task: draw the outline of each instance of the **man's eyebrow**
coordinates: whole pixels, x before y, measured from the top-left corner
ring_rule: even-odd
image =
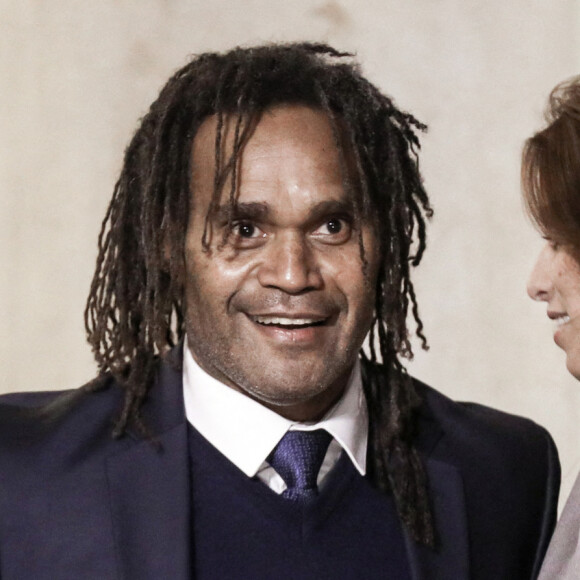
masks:
[[[243,220],[258,222],[266,220],[271,212],[269,204],[262,202],[249,202],[245,203],[224,204],[218,207],[213,214],[213,220],[218,223],[227,223],[232,221]],[[315,222],[329,216],[339,214],[352,214],[354,210],[353,202],[347,199],[326,200],[317,203],[310,208],[308,212],[308,222]]]
[[[213,218],[215,221],[224,223],[235,220],[246,219],[252,221],[260,221],[265,219],[269,212],[269,208],[268,204],[259,202],[250,202],[248,203],[243,203],[225,204],[218,207],[213,214]]]
[[[346,199],[337,200],[328,200],[320,202],[313,206],[310,210],[310,221],[315,221],[334,214],[352,214],[354,211],[354,206],[352,200]]]

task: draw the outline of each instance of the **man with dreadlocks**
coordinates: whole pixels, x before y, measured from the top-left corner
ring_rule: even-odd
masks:
[[[86,328],[100,371],[98,378],[76,392],[5,395],[0,406],[0,575],[1,579],[262,579],[526,579],[534,577],[553,527],[559,478],[558,456],[547,433],[533,423],[476,405],[455,403],[408,376],[399,358],[412,356],[406,320],[410,308],[419,338],[425,343],[410,274],[425,250],[425,222],[432,212],[417,166],[419,123],[367,81],[348,56],[322,44],[267,45],[196,57],[169,80],[131,140],[100,236],[97,266],[86,310]],[[369,355],[360,350],[367,334]]]

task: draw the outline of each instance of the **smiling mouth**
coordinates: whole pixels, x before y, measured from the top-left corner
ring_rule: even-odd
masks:
[[[562,326],[569,322],[570,320],[570,316],[566,315],[562,315],[555,318],[555,322],[558,327]]]
[[[321,326],[325,324],[328,318],[320,317],[306,317],[294,318],[278,316],[250,316],[250,319],[254,322],[262,326],[273,327],[277,327],[290,330]]]

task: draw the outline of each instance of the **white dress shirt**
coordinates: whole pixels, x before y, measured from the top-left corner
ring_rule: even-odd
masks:
[[[295,422],[285,418],[247,396],[222,383],[205,372],[195,361],[188,348],[186,338],[184,346],[183,379],[185,409],[187,420],[216,448],[245,474],[249,477],[257,477],[277,493],[282,493],[286,488],[284,481],[265,460],[288,430],[308,430],[325,429],[333,438],[319,472],[318,481],[319,486],[339,458],[342,449],[346,452],[361,475],[365,475],[368,432],[368,416],[362,385],[360,362],[356,363],[342,396],[320,421],[314,423]]]

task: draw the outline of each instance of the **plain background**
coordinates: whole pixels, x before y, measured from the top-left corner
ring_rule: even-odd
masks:
[[[436,212],[429,230],[429,251],[415,276],[422,315],[431,346],[429,353],[419,352],[409,371],[453,398],[476,401],[531,418],[549,429],[560,448],[565,498],[580,467],[580,386],[565,370],[565,356],[554,344],[544,307],[526,298],[525,283],[542,241],[523,216],[519,187],[519,159],[523,141],[541,126],[547,94],[557,82],[579,72],[580,3],[573,0],[243,0],[101,0],[92,3],[69,0],[0,0],[0,225],[1,391],[76,388],[96,372],[84,336],[82,314],[96,255],[96,237],[121,164],[123,151],[137,123],[170,74],[196,53],[270,41],[311,40],[329,42],[340,49],[355,51],[366,75],[430,127],[423,140],[421,166]]]

